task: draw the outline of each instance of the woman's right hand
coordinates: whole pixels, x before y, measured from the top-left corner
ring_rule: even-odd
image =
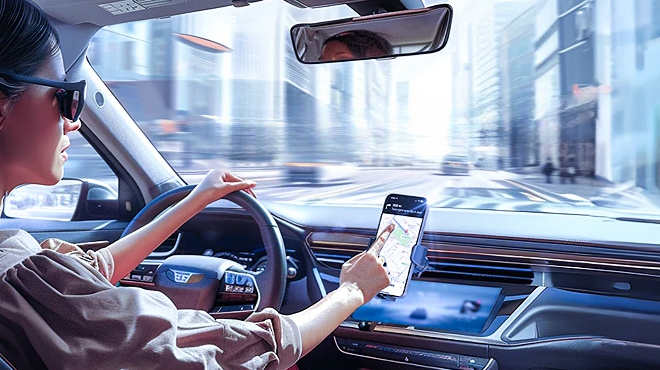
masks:
[[[256,185],[256,182],[243,179],[229,172],[215,169],[208,172],[191,193],[192,197],[202,196],[205,201],[205,205],[223,198],[228,194],[237,191],[244,191],[256,198],[256,195],[253,190]]]
[[[340,285],[347,285],[355,287],[362,293],[363,298],[362,305],[370,300],[383,289],[390,285],[390,281],[387,270],[383,265],[383,259],[379,257],[380,251],[396,225],[391,224],[381,233],[371,247],[366,251],[355,256],[343,264],[340,276]]]
[[[353,257],[343,265],[340,277],[340,287],[327,295],[310,307],[290,316],[300,329],[303,346],[303,355],[310,351],[329,335],[360,306],[371,299],[390,284],[390,280],[379,254],[386,240],[394,229],[394,225],[389,225],[379,236],[368,250]]]

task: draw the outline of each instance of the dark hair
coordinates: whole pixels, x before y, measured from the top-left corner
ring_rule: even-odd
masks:
[[[43,62],[57,53],[60,49],[60,41],[57,32],[42,11],[30,1],[24,0],[0,0],[0,71],[11,71],[20,75],[31,76],[35,74]],[[0,92],[10,97],[14,97],[21,93],[25,88],[24,84],[7,78],[0,77]]]
[[[324,41],[323,46],[332,41],[337,41],[343,43],[355,57],[361,58],[365,57],[388,56],[392,54],[393,50],[392,46],[385,38],[374,32],[363,30],[351,30],[334,35]]]

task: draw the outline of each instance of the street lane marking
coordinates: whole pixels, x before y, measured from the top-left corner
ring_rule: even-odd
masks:
[[[408,178],[408,174],[400,175],[389,178],[384,178],[379,180],[344,188],[331,190],[321,193],[311,194],[306,197],[302,197],[296,200],[299,201],[306,201],[323,200],[333,196],[338,196],[338,195],[354,193],[363,190],[373,188],[383,187],[383,191],[389,194],[389,193],[396,192],[404,186],[408,185],[412,179]],[[354,194],[350,196],[358,196],[362,194]]]
[[[508,183],[509,183],[515,187],[517,187],[525,190],[547,201],[553,202],[556,203],[565,203],[555,198],[542,193],[529,187],[524,185],[521,183],[517,181],[507,180],[501,180]]]
[[[297,201],[304,202],[308,201],[319,200],[337,195],[341,195],[342,193],[353,192],[365,189],[380,184],[383,180],[378,180],[380,181],[371,182],[364,184],[346,188],[339,189],[335,189],[330,191],[313,194],[305,197],[301,197],[297,199]]]
[[[589,200],[583,197],[573,194],[569,193],[565,193],[567,194],[560,194],[561,196],[566,198],[569,199],[582,202],[590,202]]]

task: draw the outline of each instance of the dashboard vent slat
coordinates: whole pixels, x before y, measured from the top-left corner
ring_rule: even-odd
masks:
[[[178,247],[181,236],[181,233],[175,233],[169,237],[158,247],[157,247],[155,251],[150,254],[150,257],[166,257],[174,253]]]
[[[523,284],[528,285],[532,283],[534,276],[533,270],[528,266],[503,263],[478,262],[464,259],[452,258],[444,258],[434,260],[430,262],[430,269],[423,274],[423,277],[434,278],[470,280],[504,283]]]
[[[463,280],[527,285],[531,284],[534,278],[534,272],[529,265],[522,263],[516,263],[481,261],[477,261],[466,258],[449,257],[431,252],[429,256],[430,260],[430,269],[423,273],[422,278],[438,279]],[[318,263],[331,268],[340,269],[343,263],[355,255],[359,251],[349,251],[343,248],[343,254],[339,245],[335,251],[326,246],[322,248],[311,248]]]
[[[431,279],[456,280],[467,280],[494,283],[503,283],[529,285],[534,281],[534,272],[529,262],[516,256],[504,256],[500,259],[491,260],[489,256],[471,252],[469,246],[465,246],[465,253],[463,253],[463,246],[430,242],[425,244],[428,248],[429,268],[421,277]],[[314,232],[309,236],[308,243],[318,264],[329,268],[340,269],[342,264],[349,259],[368,248],[369,240],[367,236],[348,233]],[[490,246],[484,245],[478,249],[488,250]]]

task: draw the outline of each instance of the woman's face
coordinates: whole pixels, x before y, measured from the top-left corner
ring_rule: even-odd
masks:
[[[326,61],[349,60],[354,59],[355,57],[345,44],[339,41],[334,40],[325,44],[322,49],[322,55],[319,61]]]
[[[28,84],[16,102],[0,101],[0,123],[0,178],[1,184],[8,191],[21,184],[32,184],[53,185],[63,177],[63,166],[67,158],[66,150],[70,144],[67,133],[79,129],[79,122],[73,123],[60,115],[56,96],[57,88]],[[64,81],[65,75],[61,54],[59,53],[44,62],[35,76],[57,81]],[[0,98],[4,97],[0,92]]]

